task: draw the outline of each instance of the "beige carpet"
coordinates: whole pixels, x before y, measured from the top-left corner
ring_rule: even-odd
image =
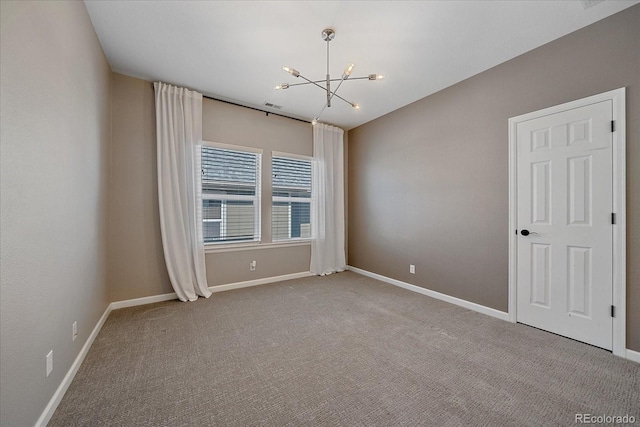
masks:
[[[576,412],[597,415],[633,415],[640,425],[640,365],[614,356],[603,350],[519,324],[511,324],[348,272],[322,278],[314,277],[219,293],[193,303],[168,302],[113,311],[49,424],[53,426],[296,426],[313,425],[342,426],[573,425]]]

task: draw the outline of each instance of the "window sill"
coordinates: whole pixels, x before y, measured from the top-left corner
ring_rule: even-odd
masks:
[[[205,253],[218,253],[253,250],[269,249],[302,246],[307,246],[311,244],[311,239],[300,239],[302,240],[287,241],[268,243],[255,243],[255,242],[239,244],[221,245],[205,245]]]

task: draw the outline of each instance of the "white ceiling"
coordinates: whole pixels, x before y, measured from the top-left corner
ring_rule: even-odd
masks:
[[[324,79],[326,71],[326,44],[321,38],[322,29],[333,27],[337,37],[331,43],[331,76],[338,79],[347,64],[356,63],[353,77],[375,73],[387,75],[382,81],[346,81],[337,94],[361,105],[361,110],[355,110],[345,103],[335,99],[320,120],[350,129],[408,104],[635,4],[640,1],[604,1],[587,8],[583,1],[289,1],[85,1],[93,25],[113,71],[151,81],[162,81],[186,87],[210,96],[291,116],[310,120],[322,110],[325,100],[324,91],[310,85],[277,91],[273,89],[276,84],[284,82],[297,83],[302,81],[282,71],[282,65],[292,66],[313,80]],[[280,111],[264,106],[266,101],[283,107]]]

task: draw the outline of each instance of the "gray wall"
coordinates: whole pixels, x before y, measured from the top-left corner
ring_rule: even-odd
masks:
[[[110,294],[112,302],[172,292],[164,260],[159,225],[156,166],[155,108],[153,84],[146,81],[113,73],[112,82],[113,112],[113,139],[111,152],[110,205]],[[312,156],[312,133],[310,124],[296,121],[204,98],[203,105],[203,140],[263,149],[262,218],[263,243],[270,243],[271,191],[270,187],[271,151],[277,151]],[[310,246],[288,247],[206,254],[208,284],[212,286],[307,271],[309,270]],[[257,260],[257,271],[249,271],[249,262]]]
[[[161,238],[158,205],[154,90],[152,83],[112,72],[112,131],[110,184],[109,225],[110,242],[109,251],[110,294],[111,302],[173,292],[165,265]]]
[[[83,2],[2,2],[0,6],[1,149],[0,204],[1,213],[0,310],[0,426],[33,426],[41,414],[108,305],[107,282],[107,208],[108,148],[110,137],[110,71]],[[45,354],[53,348],[54,367],[51,375],[45,379]],[[78,338],[73,343],[71,324],[78,320]]]
[[[627,86],[627,263],[627,348],[640,351],[640,131],[640,6],[634,6],[622,12],[525,54],[355,129],[349,131],[349,261],[350,265],[500,310],[508,310],[508,118],[621,87]],[[409,264],[416,264],[416,275],[409,275]]]

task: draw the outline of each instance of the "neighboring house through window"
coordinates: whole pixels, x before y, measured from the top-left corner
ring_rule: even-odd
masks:
[[[293,239],[303,239],[311,237],[310,217],[312,160],[306,157],[280,153],[272,153],[272,241],[279,241]]]
[[[201,150],[202,180],[202,198],[203,234],[205,243],[260,242],[260,193],[261,171],[261,151],[242,147],[230,147],[220,144],[204,143]]]

